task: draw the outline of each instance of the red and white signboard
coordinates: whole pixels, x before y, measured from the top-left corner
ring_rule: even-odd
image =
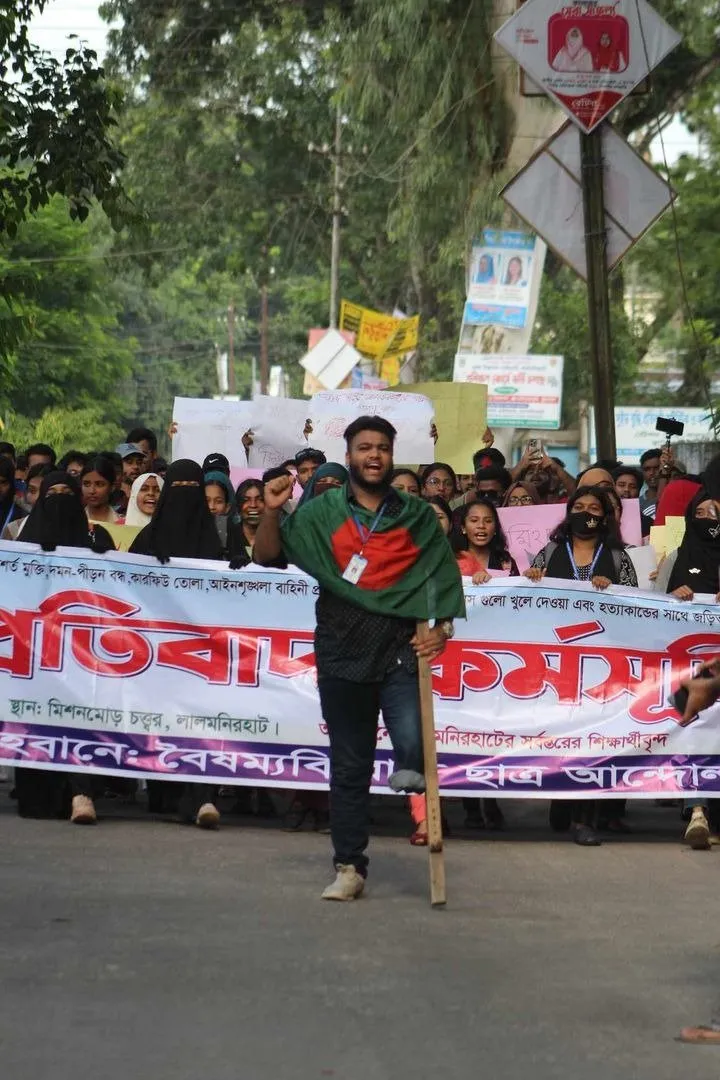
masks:
[[[590,132],[679,44],[681,37],[654,10],[645,0],[618,0],[614,3],[602,3],[595,0],[567,3],[562,0],[529,0],[495,33],[495,39],[570,117],[583,131]]]

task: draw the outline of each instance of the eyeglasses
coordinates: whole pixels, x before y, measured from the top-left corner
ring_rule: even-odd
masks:
[[[533,500],[530,496],[526,496],[518,497],[512,496],[508,501],[508,506],[525,506],[533,504]]]
[[[441,479],[436,477],[432,477],[427,480],[427,486],[452,490],[454,489],[454,485],[452,479]]]

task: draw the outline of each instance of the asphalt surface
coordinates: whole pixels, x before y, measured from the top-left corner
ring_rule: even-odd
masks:
[[[148,817],[142,808],[115,804],[95,829],[19,819],[0,784],[0,1074],[13,1080],[309,1080],[405,1080],[412,1077],[482,1077],[491,1080],[680,1080],[718,1080],[720,1049],[682,1045],[673,1040],[682,1025],[707,1021],[720,1002],[720,849],[698,854],[681,847],[678,811],[637,803],[630,814],[635,834],[584,850],[547,829],[547,803],[505,803],[509,826],[504,833],[472,836],[457,828],[463,813],[456,802],[449,811],[455,834],[447,843],[448,907],[438,911],[428,907],[427,851],[410,847],[397,799],[378,803],[368,895],[352,905],[322,903],[318,894],[329,879],[329,838],[314,833],[286,834],[274,823],[234,818],[215,834]]]

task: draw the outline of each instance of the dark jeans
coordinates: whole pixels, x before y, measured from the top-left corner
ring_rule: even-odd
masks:
[[[395,758],[395,769],[411,769],[423,772],[423,762],[418,679],[399,666],[387,675],[383,682],[359,683],[341,679],[320,677],[318,683],[323,717],[328,727],[331,764],[330,799],[330,822],[335,864],[353,865],[364,877],[369,860],[365,854],[369,839],[370,786],[372,777],[377,734],[378,715],[381,710],[392,742]]]

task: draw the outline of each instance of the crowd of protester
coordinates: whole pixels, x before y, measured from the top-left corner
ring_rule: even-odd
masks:
[[[518,576],[518,567],[509,551],[497,508],[562,503],[566,514],[526,573],[531,580],[548,577],[591,582],[597,588],[637,586],[637,578],[622,535],[623,501],[639,498],[643,535],[670,516],[685,516],[687,530],[679,547],[663,558],[654,587],[685,602],[698,593],[718,594],[720,565],[720,456],[710,462],[701,476],[689,476],[668,447],[646,450],[638,467],[600,460],[573,479],[560,459],[549,457],[537,442],[529,442],[516,466],[510,466],[491,440],[473,456],[473,472],[459,476],[447,463],[435,462],[417,470],[403,466],[392,470],[391,485],[405,499],[425,499],[438,518],[437,544],[450,544],[463,576],[480,586],[498,574]],[[0,443],[0,534],[3,540],[38,543],[45,552],[60,546],[106,552],[115,548],[109,526],[127,524],[139,529],[129,551],[165,562],[174,557],[223,560],[234,570],[251,564],[256,535],[265,510],[265,484],[282,475],[292,476],[303,493],[283,511],[300,514],[306,503],[347,482],[346,468],[310,446],[259,479],[247,479],[234,488],[228,458],[213,452],[201,462],[161,459],[155,433],[139,426],[113,451],[67,452],[59,461],[52,446],[37,443],[20,453],[8,442]],[[83,773],[63,774],[23,768],[15,771],[14,792],[21,815],[45,817],[68,816],[76,823],[94,823],[97,792],[122,789],[130,783]],[[553,802],[549,821],[554,829],[569,831],[578,845],[597,846],[602,832],[627,832],[624,802]],[[148,808],[155,813],[172,812],[207,829],[218,826],[217,789],[211,785],[157,781],[147,781]],[[326,794],[298,792],[294,794],[284,820],[289,829],[301,828],[309,819],[315,829],[327,829],[328,801]],[[685,838],[694,847],[708,847],[715,825],[707,800],[689,799],[684,808],[690,819]],[[496,800],[465,799],[466,827],[500,829],[505,821]],[[414,844],[427,844],[424,795],[410,795]],[[270,813],[273,804],[266,794],[244,790],[238,794],[237,805]]]

